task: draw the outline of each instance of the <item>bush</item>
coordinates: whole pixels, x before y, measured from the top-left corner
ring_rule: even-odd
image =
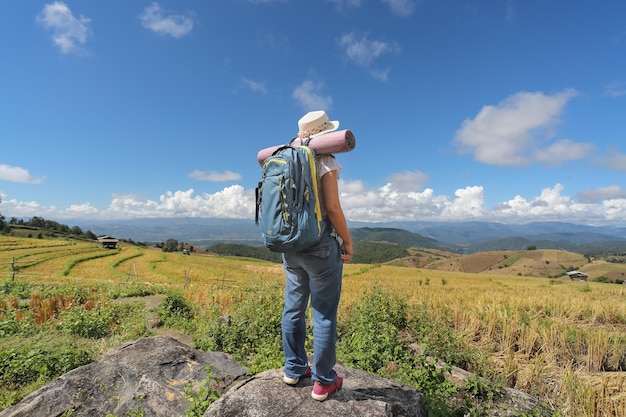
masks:
[[[236,360],[249,367],[249,373],[254,374],[269,369],[280,367],[283,363],[281,322],[282,318],[283,298],[282,286],[276,285],[262,287],[258,286],[248,287],[243,290],[243,301],[237,304],[236,308],[230,317],[217,317],[209,326],[208,330],[209,338],[205,340],[199,340],[194,343],[201,349],[221,351],[231,354]]]
[[[172,292],[167,294],[163,301],[161,309],[159,313],[162,322],[166,322],[168,318],[181,318],[185,320],[190,320],[194,318],[193,309],[180,292]]]
[[[52,345],[45,343],[40,343],[33,345],[25,345],[16,343],[14,347],[0,349],[0,369],[4,370],[0,374],[0,384],[3,390],[16,390],[40,379],[47,380],[57,377],[75,368],[92,362],[91,354],[87,350],[79,348],[73,344],[62,344],[56,343]]]
[[[338,350],[339,359],[353,367],[378,374],[384,377],[402,381],[413,386],[425,395],[429,416],[456,416],[451,400],[456,388],[453,384],[445,379],[445,369],[438,368],[435,362],[424,355],[412,353],[405,342],[400,339],[400,333],[408,330],[407,314],[408,306],[404,298],[379,288],[374,288],[363,296],[351,311],[346,320],[342,322]]]
[[[403,299],[379,288],[375,288],[363,296],[348,315],[347,319],[342,322],[339,327],[340,339],[338,346],[338,354],[344,362],[360,369],[370,372],[378,372],[390,362],[401,362],[406,360],[408,351],[399,340],[398,332],[406,327],[407,302]]]
[[[442,360],[451,365],[457,366],[467,370],[471,370],[475,371],[480,362],[474,351],[465,345],[462,339],[454,330],[452,324],[446,321],[445,312],[442,312],[442,318],[434,318],[426,305],[416,305],[412,308],[411,315],[408,325],[408,330],[419,344],[422,351],[427,355]]]
[[[80,306],[63,311],[59,316],[59,321],[58,328],[72,335],[86,338],[97,339],[107,337],[111,335],[111,328],[113,321],[113,308],[95,308],[89,311]]]

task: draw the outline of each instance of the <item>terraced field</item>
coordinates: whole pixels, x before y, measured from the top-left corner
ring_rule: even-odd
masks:
[[[538,250],[515,252],[498,252],[443,258],[444,254],[424,253],[421,261],[429,260],[428,268],[408,267],[401,262],[391,265],[345,264],[342,298],[339,314],[340,322],[350,316],[363,293],[374,287],[382,287],[406,299],[411,306],[421,306],[428,311],[433,322],[445,323],[470,346],[485,354],[497,377],[509,386],[535,395],[567,416],[625,416],[626,410],[626,286],[599,282],[571,282],[563,273],[566,269],[579,268],[593,277],[623,276],[623,265],[588,260],[584,256],[561,251]],[[123,244],[116,250],[104,249],[91,242],[0,237],[0,279],[52,284],[115,286],[135,285],[162,290],[177,289],[199,312],[219,308],[218,314],[227,314],[254,294],[245,289],[256,283],[280,284],[284,277],[280,265],[248,258],[214,256],[210,254],[165,253],[160,250]],[[9,308],[13,301],[0,299]]]

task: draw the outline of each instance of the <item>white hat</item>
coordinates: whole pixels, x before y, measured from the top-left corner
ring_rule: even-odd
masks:
[[[310,136],[311,138],[330,132],[337,130],[339,126],[339,121],[330,121],[325,112],[320,110],[321,111],[312,111],[303,116],[298,122],[299,131],[298,136],[299,138],[304,139]]]

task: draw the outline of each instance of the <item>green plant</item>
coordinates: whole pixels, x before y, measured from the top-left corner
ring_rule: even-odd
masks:
[[[408,361],[402,364],[396,378],[404,381],[412,385],[425,396],[425,400],[429,416],[448,416],[465,415],[452,404],[451,398],[457,391],[456,386],[445,378],[445,372],[449,371],[450,367],[439,368],[434,361],[429,359],[424,355],[416,355]]]
[[[338,345],[338,354],[343,362],[369,372],[378,372],[390,362],[401,362],[405,360],[408,351],[399,338],[398,332],[406,327],[407,304],[405,299],[376,287],[369,292],[365,293],[362,299],[354,307],[346,319],[340,325],[340,339]]]
[[[213,388],[214,385],[219,382],[212,374],[212,369],[209,365],[203,368],[207,373],[207,377],[199,382],[198,390],[194,392],[193,387],[193,382],[189,381],[185,387],[186,400],[189,402],[189,407],[185,410],[184,415],[187,417],[202,417],[209,406],[221,396],[220,392]]]
[[[0,374],[0,384],[3,390],[17,391],[28,385],[40,380],[46,381],[59,376],[67,371],[91,362],[92,358],[90,353],[85,349],[64,341],[50,343],[50,341],[26,345],[16,340],[13,347],[3,347],[0,351],[0,369],[4,370]]]
[[[492,403],[494,399],[501,397],[504,393],[503,388],[487,380],[480,378],[474,374],[471,374],[464,382],[465,388],[472,397],[487,401],[488,403]]]
[[[104,308],[95,308],[90,311],[80,306],[63,311],[59,316],[59,322],[58,327],[62,330],[76,336],[87,338],[97,339],[109,336],[112,332],[111,325],[112,327],[114,309],[110,307]]]
[[[436,317],[430,313],[428,306],[425,303],[420,305],[414,305],[411,310],[411,317],[408,322],[407,327],[408,331],[415,340],[419,344],[422,351],[426,354],[444,361],[448,364],[475,371],[483,364],[480,358],[476,351],[468,347],[461,337],[454,330],[452,323],[451,312],[444,310],[439,311],[439,315]]]
[[[181,293],[177,292],[169,292],[163,300],[161,309],[159,313],[160,317],[163,322],[170,318],[181,318],[187,320],[193,319],[193,310],[189,303],[185,299]]]
[[[238,303],[232,315],[224,317],[214,317],[207,330],[209,339],[195,341],[197,347],[206,350],[215,350],[229,353],[238,361],[248,366],[250,375],[272,368],[280,367],[283,361],[281,322],[283,304],[282,287],[278,284],[272,285],[256,285],[244,288],[241,295],[242,301]]]

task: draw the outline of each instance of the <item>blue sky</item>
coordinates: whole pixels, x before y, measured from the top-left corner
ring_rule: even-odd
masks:
[[[626,224],[626,3],[622,0],[473,0],[320,0],[120,1],[30,1],[2,1],[0,16],[0,211],[6,218],[39,216],[49,219],[105,219],[159,217],[199,217],[254,218],[254,189],[262,173],[255,156],[259,150],[289,141],[297,132],[297,120],[308,111],[322,109],[357,136],[356,150],[336,155],[343,168],[339,186],[346,217],[356,221],[422,220],[427,221],[485,220],[512,223],[553,220],[592,224]]]

